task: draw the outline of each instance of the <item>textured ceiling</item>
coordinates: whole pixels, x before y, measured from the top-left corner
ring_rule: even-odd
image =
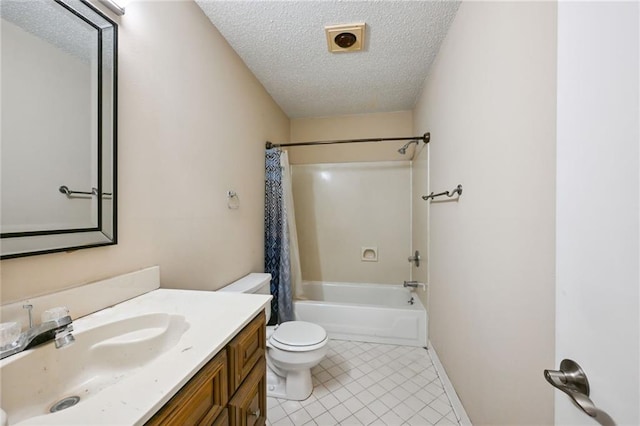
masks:
[[[289,117],[293,118],[407,110],[413,108],[429,70],[459,5],[458,1],[232,1],[196,0],[201,8]],[[367,26],[364,51],[351,53],[329,53],[323,26],[364,22]]]
[[[67,9],[57,3],[50,0],[0,0],[0,18],[14,24],[29,33],[73,55],[86,62],[90,62],[96,55],[96,47],[98,43],[98,33],[96,29]],[[79,1],[75,0],[65,0],[64,2],[71,8],[78,12],[95,25],[105,29],[112,26],[105,20]],[[110,64],[112,45],[106,41],[103,46],[103,59]]]

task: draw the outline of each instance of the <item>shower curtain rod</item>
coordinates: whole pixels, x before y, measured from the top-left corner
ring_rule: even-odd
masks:
[[[327,145],[334,144],[351,143],[374,142],[396,141],[411,140],[422,140],[425,144],[430,142],[430,133],[428,132],[421,136],[406,137],[384,138],[353,139],[343,140],[311,141],[313,142],[302,142],[282,144],[275,144],[268,141],[266,143],[266,149],[276,148],[280,147],[301,146]]]

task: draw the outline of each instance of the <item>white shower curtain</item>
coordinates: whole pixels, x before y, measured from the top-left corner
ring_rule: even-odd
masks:
[[[282,181],[283,199],[285,207],[286,223],[289,245],[291,284],[294,299],[304,299],[302,288],[302,278],[299,251],[295,217],[292,188],[291,169],[288,158],[288,153],[284,150],[281,154],[280,159],[282,170]]]

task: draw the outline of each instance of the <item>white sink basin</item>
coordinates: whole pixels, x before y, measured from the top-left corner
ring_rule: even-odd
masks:
[[[100,325],[74,334],[76,340],[74,344],[57,350],[52,342],[5,359],[0,367],[1,385],[1,407],[7,414],[9,425],[34,417],[48,414],[54,405],[65,398],[79,397],[78,405],[108,387],[133,374],[176,345],[189,326],[184,316],[164,313],[148,313]]]

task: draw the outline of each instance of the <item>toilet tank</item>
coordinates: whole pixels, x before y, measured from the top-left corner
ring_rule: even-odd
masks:
[[[267,273],[251,273],[236,281],[235,281],[216,291],[225,292],[251,293],[258,294],[263,294],[270,295],[270,289],[271,275]],[[266,321],[269,322],[271,311],[271,305],[270,303],[265,306]]]

